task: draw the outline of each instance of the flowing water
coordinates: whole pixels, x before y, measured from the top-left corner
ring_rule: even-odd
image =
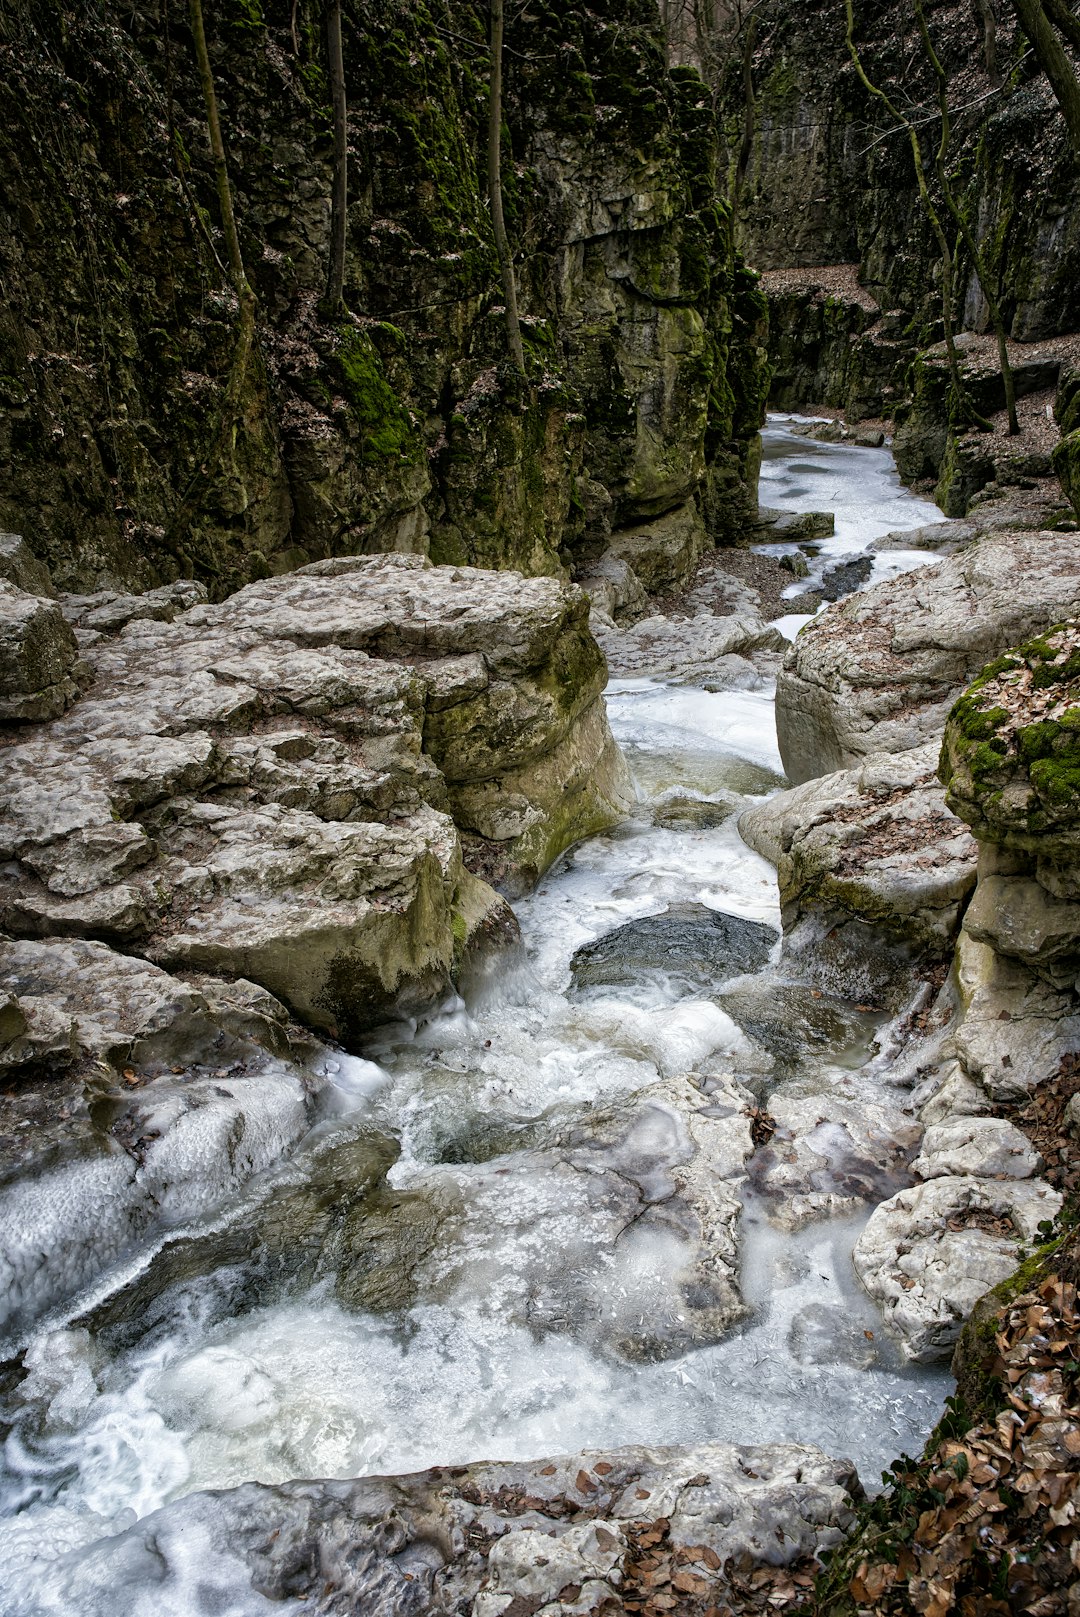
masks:
[[[717,693],[638,680],[613,683],[607,695],[612,727],[632,766],[640,806],[627,825],[575,848],[518,907],[525,952],[419,1025],[386,1029],[363,1058],[322,1058],[337,1104],[291,1159],[251,1184],[233,1206],[131,1260],[37,1330],[3,1386],[1,1413],[8,1429],[0,1475],[0,1611],[71,1611],[47,1563],[119,1530],[184,1493],[245,1482],[390,1473],[482,1458],[523,1458],[608,1445],[718,1440],[810,1442],[855,1461],[868,1485],[898,1452],[919,1449],[950,1385],[944,1372],[906,1365],[853,1276],[849,1253],[869,1208],[785,1232],[766,1198],[743,1187],[741,1157],[714,1168],[744,1203],[733,1263],[747,1308],[724,1332],[704,1330],[689,1292],[671,1279],[699,1257],[686,1221],[633,1222],[643,1207],[661,1206],[692,1151],[693,1110],[730,1145],[748,1097],[813,1096],[828,1157],[829,1107],[897,1097],[870,1062],[884,1017],[790,976],[779,962],[776,876],[737,836],[737,809],[782,785],[770,689]],[[887,530],[927,522],[927,507],[899,491],[888,453],[805,444],[779,423],[769,433],[774,503],[845,506],[837,535],[817,555],[845,555]],[[672,955],[624,967],[618,982],[583,985],[570,971],[575,950],[624,924],[674,904],[698,905],[770,927],[771,959],[750,980],[731,970],[705,984]],[[135,1576],[130,1610],[162,1610]],[[829,490],[813,483],[823,448]],[[928,560],[889,553],[888,566]],[[631,1219],[614,1201],[638,1197]]]

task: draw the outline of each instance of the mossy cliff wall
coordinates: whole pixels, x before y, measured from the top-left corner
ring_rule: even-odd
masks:
[[[919,198],[907,131],[859,82],[846,46],[844,7],[838,0],[768,0],[759,10],[753,61],[753,136],[738,205],[736,234],[748,261],[763,271],[848,264],[884,313],[869,329],[862,299],[842,294],[832,300],[828,281],[813,307],[790,285],[770,292],[771,339],[779,405],[815,401],[852,409],[854,416],[892,409],[905,396],[905,359],[942,338],[940,252]],[[1080,162],[1070,149],[1059,109],[1010,8],[997,6],[996,71],[988,71],[980,10],[968,0],[930,0],[925,13],[949,78],[953,126],[948,165],[961,204],[977,233],[1011,336],[1029,341],[1080,327]],[[918,125],[930,180],[939,128],[935,87],[908,0],[855,0],[856,40],[867,72]],[[956,317],[958,328],[986,331],[989,312],[962,242],[956,256]],[[741,65],[734,50],[720,78],[720,94],[731,151],[737,151],[746,110]],[[805,382],[816,390],[796,398]]]
[[[739,207],[738,234],[749,261],[760,269],[857,262],[861,280],[885,310],[904,310],[932,328],[940,316],[937,246],[920,204],[907,132],[858,82],[846,45],[843,6],[827,0],[772,0],[759,27],[754,66],[756,100],[753,143]],[[998,7],[997,73],[988,74],[978,10],[965,0],[935,0],[925,8],[935,43],[950,79],[950,104],[954,110],[949,170],[983,246],[1012,336],[1029,340],[1080,325],[1080,169],[1052,94],[1009,7]],[[919,123],[929,172],[939,131],[934,83],[919,40],[913,9],[901,0],[855,0],[856,40],[867,71]],[[958,256],[958,313],[963,323],[983,330],[988,313],[961,244]],[[738,65],[732,60],[722,86],[731,141],[742,119],[743,95]]]
[[[149,0],[130,6],[11,0],[0,17],[5,66],[0,147],[0,254],[5,264],[0,330],[0,523],[23,531],[64,588],[143,587],[184,574],[205,580],[215,594],[330,554],[401,549],[443,560],[553,574],[603,547],[609,534],[684,506],[721,539],[745,506],[765,388],[764,299],[734,253],[713,104],[694,72],[666,69],[656,9],[649,1],[536,4],[506,32],[504,170],[507,223],[518,263],[529,383],[520,386],[507,365],[500,285],[484,183],[487,106],[486,7],[466,1],[345,0],[343,32],[349,114],[349,204],[345,297],[355,319],[326,320],[320,312],[328,249],[332,134],[320,6],[309,0],[222,0],[206,16],[245,264],[257,298],[257,341],[238,369],[238,306],[228,284],[203,110],[185,7]],[[226,401],[230,376],[239,377],[235,408]]]

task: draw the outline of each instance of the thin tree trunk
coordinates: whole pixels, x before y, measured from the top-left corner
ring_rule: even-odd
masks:
[[[1005,324],[975,232],[957,202],[948,173],[946,160],[951,131],[947,79],[944,68],[933,44],[926,19],[923,0],[913,0],[923,46],[934,73],[937,85],[941,123],[941,135],[935,163],[938,180],[945,202],[963,239],[986,301],[996,338],[1008,416],[1008,430],[1011,436],[1019,433],[1014,380],[1008,353]]]
[[[952,249],[929,190],[918,132],[908,117],[900,112],[886,92],[874,84],[867,75],[854,40],[854,23],[853,0],[845,0],[846,20],[846,36],[849,52],[860,81],[870,94],[882,102],[896,122],[907,129],[921,201],[939,248],[942,264],[942,310],[945,341],[953,392],[953,412],[956,418],[967,420],[984,427],[990,426],[973,407],[963,383],[954,334],[953,305],[953,258]]]
[[[516,280],[504,221],[501,171],[503,13],[502,0],[490,0],[490,70],[488,160],[489,199],[495,244],[500,266],[503,285],[508,346],[516,368],[523,377],[526,373],[518,310]]]
[[[994,7],[994,0],[978,0],[978,4],[983,26],[983,47],[984,63],[988,77],[995,88],[1000,87],[1001,79],[998,59],[997,36],[997,19]]]
[[[347,204],[347,113],[341,25],[341,0],[330,0],[327,13],[327,39],[329,70],[333,109],[333,176],[332,181],[330,245],[325,305],[325,311],[330,318],[340,317],[345,311],[344,280]]]
[[[208,52],[202,11],[201,0],[189,0],[189,10],[198,68],[203,94],[215,174],[222,226],[234,288],[243,303],[252,296],[244,267],[235,219],[231,187],[221,129],[215,88]]]
[[[1062,44],[1050,22],[1041,0],[1014,0],[1015,9],[1040,65],[1045,73],[1064,117],[1071,142],[1075,147],[1080,148],[1080,83]]]
[[[746,24],[743,49],[742,70],[743,96],[743,130],[733,183],[732,207],[736,213],[752,153],[756,108],[756,100],[753,75],[753,51],[756,35],[757,16],[752,14]]]

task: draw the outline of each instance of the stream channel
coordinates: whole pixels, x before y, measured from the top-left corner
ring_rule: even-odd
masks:
[[[0,1471],[0,1611],[73,1611],[49,1569],[54,1557],[117,1532],[181,1494],[245,1482],[406,1472],[438,1463],[533,1457],[608,1445],[716,1440],[809,1442],[854,1461],[868,1487],[900,1451],[918,1452],[951,1386],[944,1369],[907,1365],[855,1280],[849,1253],[871,1207],[790,1228],[745,1177],[747,1088],[763,1107],[779,1094],[813,1098],[824,1155],[843,1190],[844,1152],[830,1106],[901,1098],[871,1062],[885,1017],[790,975],[780,962],[775,872],[739,839],[737,809],[783,786],[768,679],[754,689],[713,691],[643,680],[612,681],[607,696],[612,729],[627,755],[640,800],[634,819],[566,854],[517,908],[525,952],[418,1027],[390,1029],[365,1058],[324,1056],[336,1104],[298,1150],[211,1220],[160,1240],[38,1327],[2,1396],[6,1441]],[[808,442],[776,418],[767,428],[762,503],[837,512],[836,537],[808,545],[808,586],[884,534],[944,519],[900,487],[889,451]],[[705,980],[662,942],[657,959],[629,958],[603,981],[572,979],[571,956],[604,933],[675,904],[702,906],[770,928],[757,972]],[[874,557],[874,579],[934,557],[893,547]],[[700,1230],[712,1230],[728,1265],[701,1251]],[[689,1162],[697,1190],[670,1199]],[[794,599],[786,633],[803,623]]]

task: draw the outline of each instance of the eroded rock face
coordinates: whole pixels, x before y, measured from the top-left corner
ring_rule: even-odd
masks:
[[[930,571],[911,572],[851,597],[818,617],[798,637],[788,653],[777,689],[777,734],[787,773],[795,784],[850,766],[873,752],[901,753],[939,736],[952,701],[988,660],[1022,638],[1080,609],[1080,537],[1058,534],[996,533]]]
[[[352,1482],[295,1482],[274,1488],[251,1483],[223,1493],[191,1495],[146,1518],[128,1532],[58,1558],[46,1575],[54,1598],[66,1598],[88,1617],[112,1617],[118,1578],[166,1580],[182,1600],[196,1583],[204,1605],[220,1590],[230,1609],[254,1617],[285,1600],[314,1601],[328,1617],[363,1611],[366,1617],[445,1617],[471,1610],[473,1617],[510,1617],[515,1612],[542,1611],[554,1617],[595,1610],[627,1588],[633,1531],[657,1522],[665,1550],[698,1551],[684,1556],[719,1598],[725,1585],[712,1569],[732,1557],[777,1567],[838,1542],[854,1518],[853,1502],[862,1492],[849,1465],[801,1446],[705,1444],[682,1448],[626,1448],[517,1463],[488,1463]],[[250,1602],[241,1593],[250,1579]]]
[[[29,721],[50,719],[61,715],[79,693],[73,674],[79,657],[75,638],[56,601],[30,594],[0,577],[0,721]]]
[[[413,1012],[447,989],[475,937],[515,932],[507,907],[463,864],[456,822],[509,885],[528,886],[566,845],[620,817],[627,795],[625,768],[609,733],[601,696],[606,666],[588,630],[586,596],[551,580],[434,567],[419,558],[394,556],[327,563],[176,615],[178,585],[157,601],[79,603],[73,608],[94,685],[60,722],[30,730],[7,751],[0,795],[0,846],[10,862],[0,886],[2,924],[18,937],[98,937],[172,968],[251,978],[279,997],[304,1021],[352,1043],[392,1012]]]
[[[881,1304],[886,1324],[900,1338],[905,1356],[919,1363],[950,1356],[964,1322],[978,1298],[1016,1269],[1019,1249],[1035,1243],[1039,1224],[1054,1217],[1062,1202],[1061,1196],[1042,1181],[947,1175],[900,1192],[875,1210],[853,1250],[853,1262],[863,1286]]]
[[[932,743],[895,756],[874,753],[856,767],[806,782],[742,813],[738,826],[746,842],[777,865],[784,924],[789,931],[806,915],[852,917],[882,929],[922,952],[944,954],[952,944],[966,900],[975,885],[977,846],[962,822],[945,805],[944,792],[936,777],[937,747]]]

